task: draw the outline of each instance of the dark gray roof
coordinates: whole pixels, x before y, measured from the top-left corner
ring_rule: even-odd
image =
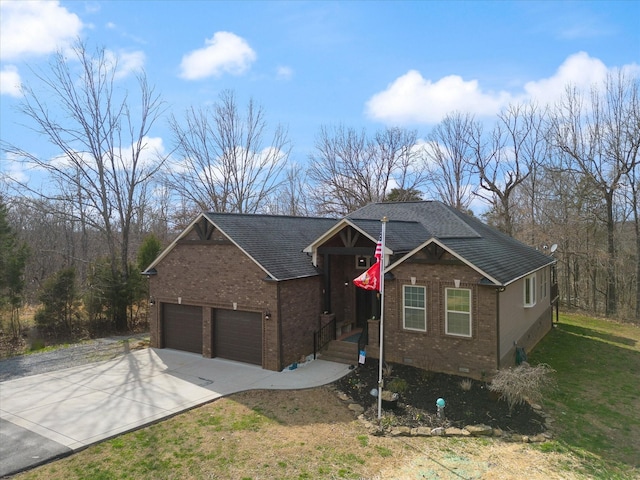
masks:
[[[416,239],[420,238],[424,241],[432,236],[424,227],[422,224],[416,222],[398,221],[390,221],[387,226],[385,242],[387,247],[391,249],[396,254],[410,251],[417,246]],[[364,231],[377,241],[381,232],[381,224],[380,220],[360,219],[349,218],[349,221],[359,228]]]
[[[268,272],[271,277],[276,280],[286,280],[317,275],[318,273],[307,254],[302,251],[305,247],[336,224],[336,219],[285,216],[218,213],[205,213],[206,217]]]
[[[375,203],[366,206],[347,216],[355,224],[360,225],[375,219],[379,231],[381,218],[385,216],[389,219],[387,226],[387,245],[397,254],[412,250],[433,237],[468,263],[490,276],[502,285],[507,284],[556,261],[553,258],[512,238],[485,224],[476,218],[462,213],[440,202],[432,201],[414,202]],[[414,223],[414,227],[408,227],[409,223]]]
[[[396,258],[415,249],[429,240],[435,239],[466,262],[500,284],[505,285],[547,265],[556,262],[553,258],[514,239],[485,224],[478,219],[462,213],[437,201],[374,203],[362,208],[345,217],[352,223],[377,241],[381,230],[381,220],[385,215],[389,220],[386,231],[386,246],[392,250]],[[216,213],[205,213],[206,217],[241,248],[275,280],[285,280],[313,276],[319,273],[303,249],[315,242],[336,225],[337,219],[284,216]]]
[[[401,221],[417,222],[422,225],[428,233],[427,238],[433,237],[440,238],[471,238],[480,236],[473,228],[455,214],[455,210],[451,209],[442,203],[431,201],[412,202],[373,203],[359,209],[347,216],[350,220],[361,219],[371,219],[380,221],[386,215],[390,222]]]

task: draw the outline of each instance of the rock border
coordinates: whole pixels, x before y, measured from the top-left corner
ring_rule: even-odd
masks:
[[[365,427],[371,434],[379,436],[398,437],[490,437],[516,443],[541,443],[553,439],[553,434],[550,430],[553,420],[547,413],[543,411],[541,405],[531,404],[532,408],[538,412],[545,420],[545,431],[536,435],[523,435],[510,432],[506,432],[501,429],[482,424],[478,425],[468,425],[463,428],[453,427],[419,427],[395,426],[386,428],[382,425],[378,425],[365,418],[363,406],[353,401],[347,394],[336,390],[339,399],[348,404],[348,408]]]

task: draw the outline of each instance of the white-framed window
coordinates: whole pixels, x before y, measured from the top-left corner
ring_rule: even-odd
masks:
[[[408,285],[403,285],[403,323],[404,329],[422,331],[426,331],[426,287],[422,286]]]
[[[471,289],[454,288],[445,288],[446,303],[445,328],[446,334],[468,337],[472,336],[471,292]]]
[[[524,307],[533,307],[536,303],[536,275],[532,274],[524,278],[524,287],[523,291],[524,301]]]
[[[548,287],[548,279],[549,273],[546,269],[544,270],[543,270],[541,275],[540,298],[543,299],[547,297]]]

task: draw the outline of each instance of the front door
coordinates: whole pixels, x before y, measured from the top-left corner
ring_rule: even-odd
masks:
[[[367,321],[373,317],[379,318],[379,295],[377,291],[365,290],[360,288],[356,288],[356,328],[364,328]]]

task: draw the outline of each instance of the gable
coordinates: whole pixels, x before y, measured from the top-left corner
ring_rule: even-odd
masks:
[[[266,278],[279,281],[318,275],[318,271],[314,267],[309,256],[302,251],[310,241],[335,223],[332,219],[267,215],[234,214],[221,213],[202,213],[156,258],[156,260],[142,273],[149,273],[179,243],[204,244],[232,244],[237,247],[265,272]]]
[[[355,224],[379,220],[384,216],[388,216],[387,231],[387,238],[399,245],[394,250],[395,255],[403,255],[397,261],[402,262],[432,242],[436,243],[466,264],[483,275],[490,284],[506,285],[545,266],[555,263],[555,259],[510,237],[487,225],[474,217],[464,214],[440,202],[433,201],[376,203],[365,206],[346,217]]]

